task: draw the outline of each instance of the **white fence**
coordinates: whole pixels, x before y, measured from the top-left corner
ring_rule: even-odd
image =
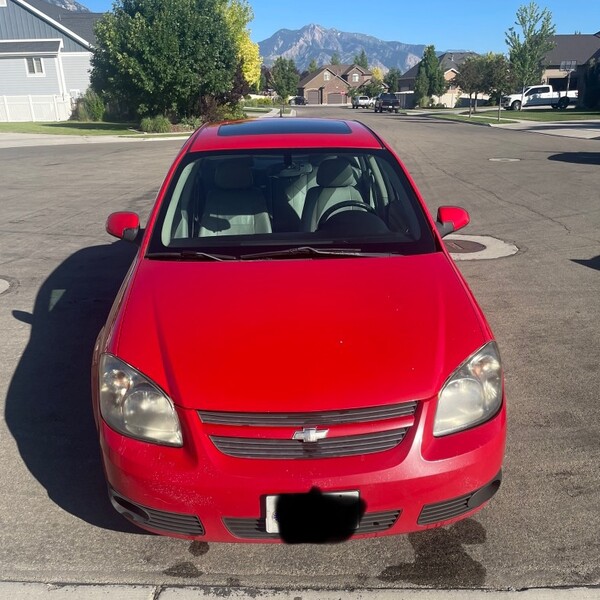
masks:
[[[0,122],[64,121],[69,119],[72,111],[71,100],[70,96],[46,95],[26,95],[24,96],[0,96]]]

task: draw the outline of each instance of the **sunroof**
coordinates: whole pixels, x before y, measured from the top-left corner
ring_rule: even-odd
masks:
[[[322,119],[274,118],[264,118],[240,123],[236,123],[224,124],[219,127],[218,136],[242,136],[247,135],[284,134],[351,134],[351,129],[345,122],[333,120]]]

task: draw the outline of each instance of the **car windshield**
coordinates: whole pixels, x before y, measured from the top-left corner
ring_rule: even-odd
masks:
[[[152,233],[147,256],[157,258],[173,256],[198,257],[215,256],[233,258],[259,257],[262,253],[285,257],[285,250],[296,250],[288,256],[316,258],[335,255],[322,250],[335,249],[340,256],[381,253],[411,254],[432,252],[436,249],[434,239],[412,187],[397,161],[387,150],[365,151],[287,150],[246,152],[240,154],[192,153],[180,164],[162,202]]]

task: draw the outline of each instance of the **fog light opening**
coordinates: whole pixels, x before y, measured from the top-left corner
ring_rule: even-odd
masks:
[[[116,495],[112,495],[111,500],[114,507],[119,513],[128,518],[135,521],[140,521],[146,523],[150,520],[148,513],[138,506]]]
[[[502,480],[498,478],[493,481],[484,487],[474,493],[470,498],[468,504],[469,509],[473,509],[480,506],[492,498],[498,490]]]

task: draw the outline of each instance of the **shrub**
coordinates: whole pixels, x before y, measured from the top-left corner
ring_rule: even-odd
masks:
[[[201,126],[203,122],[201,117],[190,116],[192,117],[185,117],[180,120],[179,125],[182,129],[195,130]]]
[[[273,99],[270,97],[262,97],[260,98],[248,98],[243,101],[243,105],[246,107],[273,107]]]
[[[203,121],[210,123],[231,120],[236,120],[245,118],[241,103],[235,104],[220,104],[212,97],[205,96],[203,99]]]
[[[167,117],[162,115],[158,115],[153,117],[145,117],[141,120],[140,124],[140,128],[143,132],[148,133],[167,133],[171,131],[171,124]]]
[[[90,121],[102,121],[105,111],[105,105],[103,99],[96,93],[89,88],[84,95],[82,101],[83,108]]]

